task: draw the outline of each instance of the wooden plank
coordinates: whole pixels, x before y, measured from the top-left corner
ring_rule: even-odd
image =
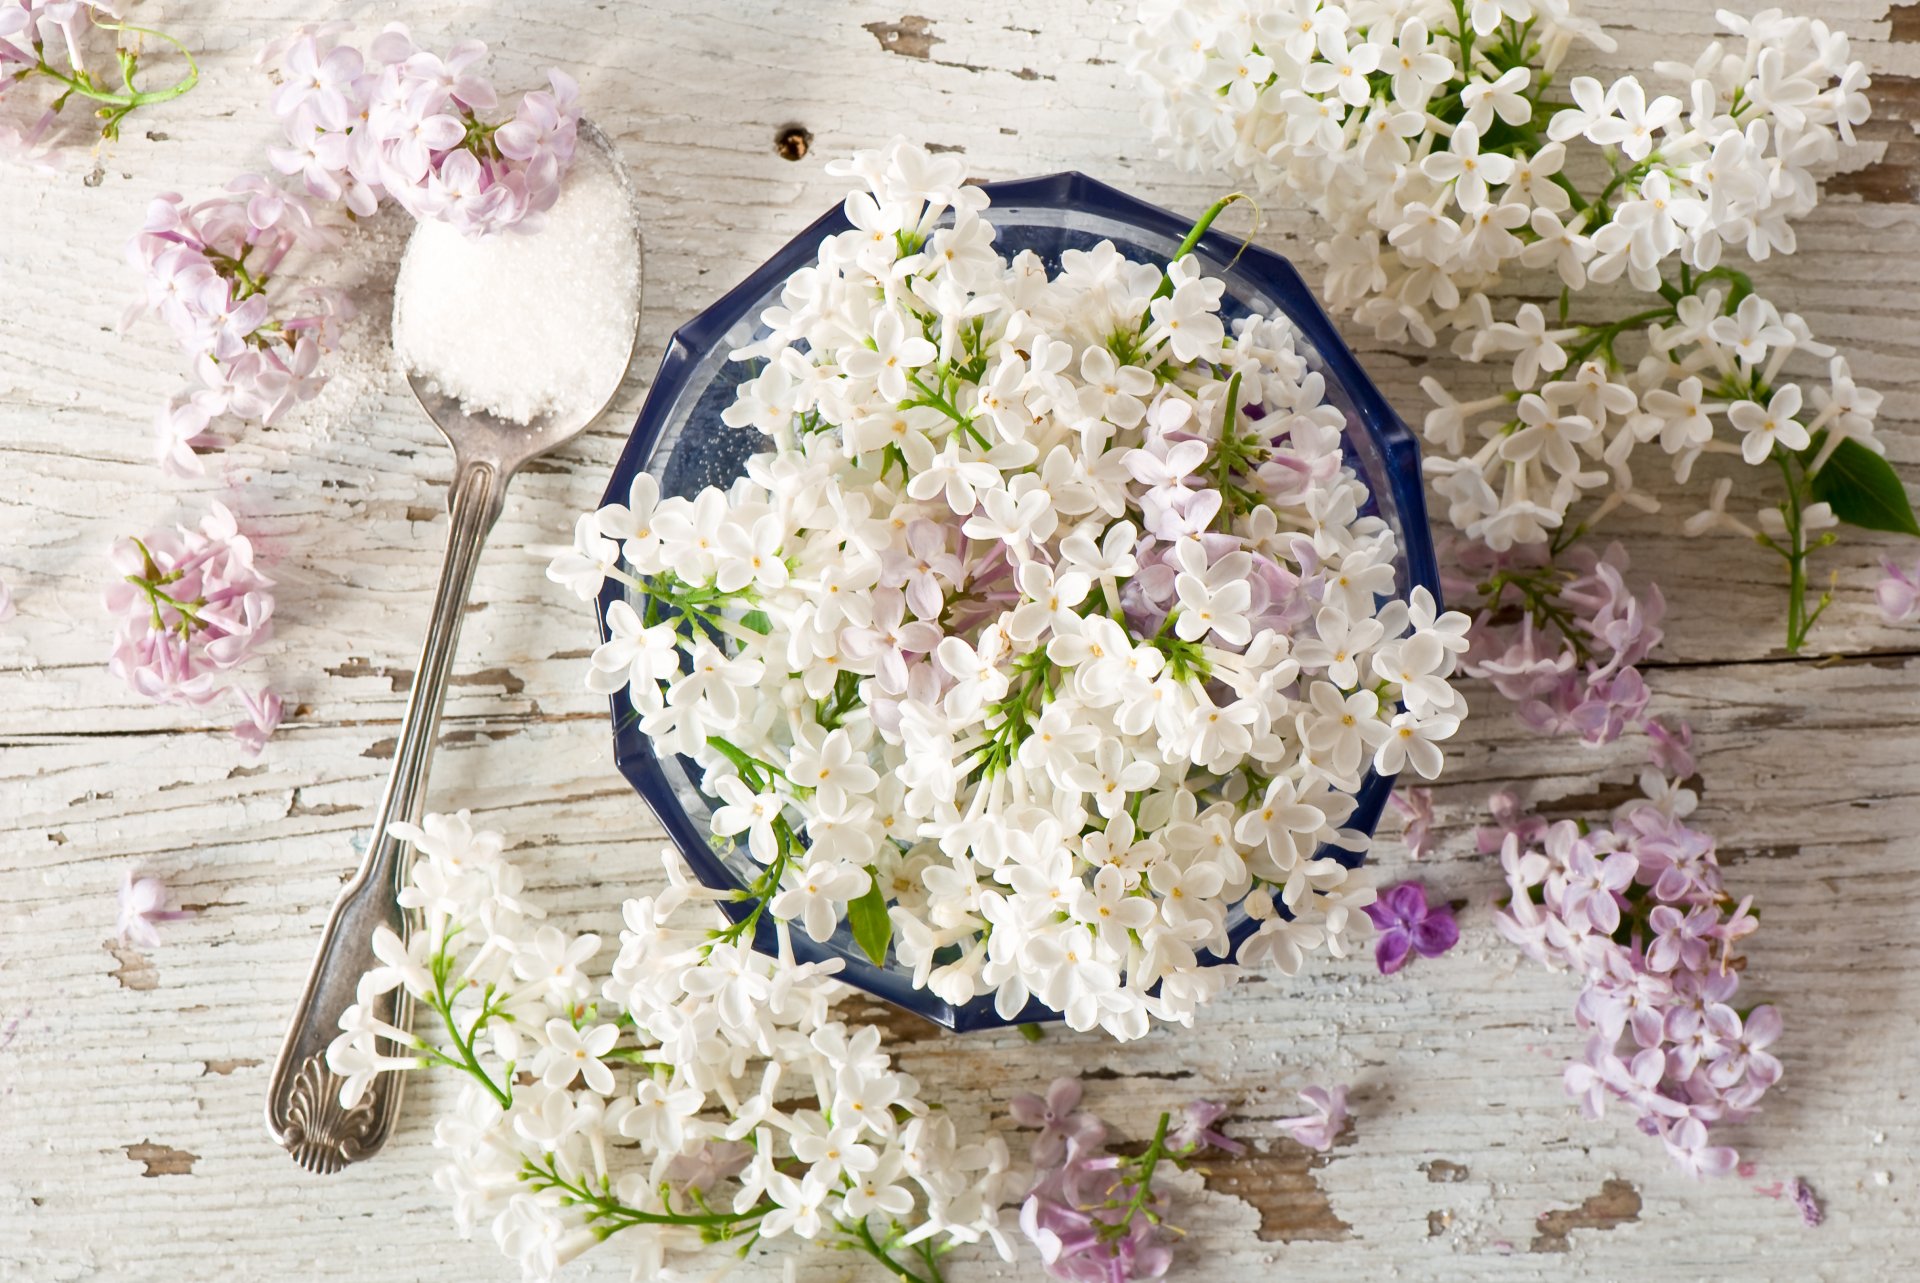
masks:
[[[141,16],[205,52],[206,82],[183,102],[137,118],[121,143],[52,180],[8,176],[0,231],[0,570],[20,607],[0,642],[0,1280],[232,1278],[509,1277],[489,1242],[459,1244],[431,1174],[430,1115],[448,1085],[420,1083],[390,1152],[341,1178],[307,1178],[267,1142],[258,1120],[266,1072],[320,924],[383,779],[438,566],[446,459],[383,359],[385,294],[404,228],[380,218],[333,267],[367,307],[323,400],[216,459],[204,484],[168,483],[148,461],[146,421],[183,374],[168,337],[151,325],[111,333],[134,284],[119,249],[154,191],[211,192],[272,136],[251,51],[307,16],[288,0],[209,2]],[[1840,595],[1815,644],[1841,663],[1779,662],[1775,570],[1757,549],[1673,535],[1689,496],[1657,485],[1668,512],[1622,524],[1620,535],[1674,603],[1655,700],[1700,728],[1703,820],[1720,838],[1731,882],[1763,909],[1748,985],[1787,1014],[1786,1083],[1736,1139],[1760,1165],[1754,1178],[1691,1184],[1626,1120],[1580,1121],[1560,1091],[1558,1064],[1578,1049],[1568,979],[1525,966],[1489,929],[1498,864],[1471,851],[1486,790],[1510,782],[1556,813],[1594,814],[1631,790],[1632,746],[1598,752],[1530,737],[1481,692],[1437,801],[1442,851],[1420,874],[1464,907],[1462,948],[1383,982],[1364,958],[1240,984],[1189,1034],[1118,1046],[1097,1037],[942,1037],[913,1018],[878,1010],[906,1066],[972,1125],[1000,1119],[1008,1098],[1069,1064],[1091,1075],[1089,1098],[1127,1134],[1197,1094],[1231,1100],[1253,1154],[1183,1184],[1179,1277],[1382,1274],[1443,1280],[1636,1277],[1898,1278],[1920,1254],[1910,1053],[1920,1035],[1920,991],[1904,947],[1920,882],[1920,665],[1913,631],[1885,627],[1869,599],[1882,542],[1860,538],[1825,556]],[[579,70],[586,99],[640,176],[649,245],[642,349],[614,420],[517,485],[477,585],[435,775],[434,806],[469,806],[508,835],[559,919],[613,937],[619,898],[649,884],[657,828],[611,769],[603,706],[579,687],[588,613],[549,584],[529,546],[564,539],[574,513],[594,502],[667,335],[837,197],[825,160],[893,133],[959,150],[982,178],[1079,167],[1178,209],[1200,209],[1220,186],[1155,159],[1139,137],[1116,0],[894,5],[553,3],[540,19],[427,1],[409,19],[424,39],[473,34],[492,43],[501,84],[531,83],[549,62]],[[282,582],[279,638],[267,664],[295,714],[256,764],[190,715],[133,703],[103,669],[108,642],[97,602],[109,541],[219,493],[257,530]],[[1801,235],[1801,252],[1756,273],[1882,391],[1891,456],[1911,479],[1920,461],[1920,334],[1910,307],[1919,279],[1916,8],[1821,0],[1820,16],[1852,33],[1886,107]],[[1629,69],[1695,46],[1713,24],[1708,0],[1651,8],[1610,0],[1589,10],[1622,40],[1590,66]],[[136,860],[198,910],[149,952],[111,942],[115,887]],[[1330,1156],[1309,1156],[1272,1127],[1308,1081],[1353,1082],[1356,1121]],[[1357,339],[1355,345],[1404,414],[1417,415],[1424,372],[1472,386],[1491,375]],[[1798,1174],[1813,1182],[1831,1216],[1817,1232],[1761,1188]],[[1269,207],[1260,237],[1312,269],[1309,221]],[[774,136],[797,123],[815,136],[807,159],[781,160]],[[616,1243],[569,1277],[626,1279]],[[1033,1271],[968,1259],[959,1278],[1026,1279]],[[798,1277],[841,1280],[849,1262],[814,1254]],[[780,1255],[759,1254],[742,1276],[777,1279]],[[1390,840],[1378,855],[1387,876],[1413,871]]]

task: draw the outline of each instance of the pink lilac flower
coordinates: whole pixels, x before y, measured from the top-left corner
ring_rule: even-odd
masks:
[[[1664,599],[1657,585],[1649,584],[1644,596],[1635,596],[1625,584],[1626,554],[1617,542],[1597,556],[1588,548],[1575,548],[1567,558],[1583,570],[1560,590],[1561,602],[1572,607],[1579,625],[1600,645],[1606,661],[1595,671],[1602,676],[1639,664],[1663,638],[1658,625],[1664,614]]]
[[[1884,577],[1876,587],[1876,600],[1884,617],[1889,623],[1898,624],[1910,622],[1920,617],[1920,562],[1910,570],[1900,566],[1889,558],[1883,560]]]
[[[186,910],[166,910],[167,888],[161,880],[152,876],[137,876],[136,870],[128,868],[118,895],[117,933],[122,942],[149,948],[160,945],[160,936],[156,924],[193,916]]]
[[[1046,1165],[1059,1162],[1065,1154],[1069,1142],[1077,1137],[1089,1135],[1100,1124],[1092,1115],[1078,1112],[1083,1089],[1079,1079],[1062,1077],[1051,1083],[1044,1097],[1028,1093],[1015,1096],[1009,1103],[1009,1111],[1014,1120],[1023,1127],[1038,1128],[1040,1133],[1031,1144],[1034,1163]]]
[[[1524,617],[1503,650],[1476,660],[1471,670],[1472,675],[1487,678],[1503,698],[1517,702],[1539,699],[1555,690],[1575,667],[1578,658],[1571,647],[1550,639],[1546,633],[1537,629],[1531,617]]]
[[[128,312],[128,321],[149,313],[169,326],[194,372],[197,386],[172,398],[156,419],[156,455],[169,474],[196,474],[204,470],[196,452],[219,444],[211,425],[226,417],[273,423],[293,405],[317,395],[325,379],[317,370],[322,348],[330,346],[340,320],[353,314],[351,305],[339,291],[308,289],[297,294],[279,285],[279,274],[296,250],[311,254],[336,244],[332,234],[316,226],[304,201],[251,174],[230,182],[227,194],[192,204],[169,192],[150,201],[141,230],[130,240],[126,254],[145,279],[144,299]]]
[[[1620,896],[1631,883],[1638,868],[1638,861],[1628,852],[1614,852],[1601,856],[1590,850],[1577,850],[1567,863],[1561,909],[1568,919],[1577,919],[1590,929],[1610,936],[1620,925]]]
[[[1321,1152],[1329,1151],[1346,1124],[1348,1113],[1346,1104],[1348,1089],[1342,1084],[1328,1088],[1310,1086],[1297,1093],[1310,1110],[1307,1114],[1276,1120],[1278,1126],[1303,1146]]]
[[[1779,1080],[1782,1070],[1779,1060],[1765,1050],[1777,1039],[1782,1030],[1782,1022],[1776,1009],[1769,1004],[1757,1007],[1743,1020],[1734,1012],[1720,1036],[1721,1053],[1709,1066],[1707,1078],[1716,1086],[1727,1087],[1744,1078],[1759,1085],[1768,1086]]]
[[[287,145],[268,152],[273,167],[318,200],[340,203],[359,217],[372,214],[382,199],[392,199],[418,218],[444,220],[473,235],[537,227],[540,215],[552,206],[575,151],[580,116],[577,86],[563,73],[550,69],[548,88],[525,93],[510,116],[499,118],[499,93],[480,71],[487,46],[471,39],[458,42],[443,55],[418,47],[404,26],[390,24],[363,49],[347,41],[352,29],[341,23],[305,27],[292,38],[263,52],[262,59],[280,78],[272,105],[286,132]]]
[[[1490,796],[1488,805],[1494,821],[1493,826],[1476,828],[1476,848],[1482,855],[1500,851],[1508,837],[1516,837],[1525,845],[1536,844],[1545,833],[1548,826],[1544,819],[1523,812],[1518,795],[1510,789],[1501,789]]]
[[[1245,1146],[1215,1129],[1214,1124],[1229,1112],[1229,1107],[1218,1102],[1195,1100],[1184,1107],[1178,1121],[1168,1133],[1168,1144],[1177,1152],[1211,1148],[1235,1155],[1245,1152]]]
[[[1680,1120],[1661,1133],[1667,1149],[1682,1170],[1693,1176],[1723,1175],[1732,1170],[1737,1162],[1737,1153],[1729,1147],[1710,1145],[1708,1127],[1696,1117],[1687,1117]]]
[[[1662,640],[1663,596],[1654,584],[1638,596],[1626,584],[1627,555],[1617,543],[1599,555],[1580,547],[1567,554],[1565,568],[1545,561],[1538,552],[1524,556],[1458,550],[1464,573],[1486,576],[1465,591],[1481,599],[1463,668],[1469,675],[1488,679],[1504,697],[1515,702],[1522,722],[1547,735],[1576,735],[1591,744],[1607,744],[1644,719],[1650,693],[1637,667]]]
[[[1444,903],[1430,908],[1425,884],[1410,879],[1387,888],[1363,909],[1378,930],[1375,949],[1376,963],[1381,974],[1393,974],[1402,968],[1414,954],[1430,958],[1444,954],[1458,942],[1459,930],[1452,909]]]
[[[235,691],[242,705],[245,716],[233,727],[233,734],[250,756],[258,756],[264,747],[266,740],[282,721],[283,703],[279,696],[264,687],[256,692],[237,687]]]
[[[1824,1208],[1806,1180],[1796,1176],[1788,1185],[1787,1193],[1801,1213],[1805,1225],[1810,1228],[1817,1227],[1824,1222]]]
[[[1662,719],[1654,718],[1644,722],[1644,729],[1650,740],[1649,753],[1652,763],[1671,779],[1683,780],[1695,774],[1696,763],[1691,750],[1693,735],[1691,725],[1683,721],[1670,728]]]
[[[1522,704],[1517,713],[1523,723],[1546,735],[1576,735],[1592,745],[1611,743],[1644,713],[1650,695],[1637,669],[1625,668],[1606,676],[1570,674],[1545,695]]]
[[[173,398],[156,419],[156,457],[173,476],[204,471],[198,453],[222,444],[215,425],[228,418],[273,422],[290,407],[317,395],[327,379],[319,364],[353,310],[342,292],[311,288],[295,293],[280,282],[303,262],[293,254],[328,249],[337,239],[322,223],[340,221],[336,207],[365,218],[390,198],[419,218],[443,219],[473,234],[537,228],[573,158],[579,114],[577,88],[562,72],[549,72],[549,88],[524,95],[513,115],[497,120],[498,95],[478,70],[486,46],[464,40],[443,56],[419,49],[402,26],[388,26],[363,50],[346,41],[348,23],[310,25],[261,54],[279,77],[272,104],[286,131],[288,145],[268,150],[277,179],[246,173],[228,185],[228,194],[190,205],[173,193],[155,199],[128,255],[146,279],[146,299],[128,317],[151,311],[172,329],[195,372],[197,385]]]
[[[1680,969],[1697,972],[1703,968],[1711,954],[1710,932],[1719,926],[1719,913],[1708,906],[1694,905],[1684,911],[1672,905],[1663,904],[1654,908],[1648,916],[1648,927],[1654,937],[1645,954],[1649,969],[1664,973]]]
[[[1494,799],[1501,825],[1482,834],[1499,838],[1511,896],[1495,914],[1496,927],[1529,956],[1547,965],[1572,971],[1583,985],[1574,1007],[1578,1027],[1588,1036],[1584,1054],[1564,1069],[1565,1088],[1588,1116],[1598,1117],[1611,1100],[1625,1103],[1643,1132],[1661,1139],[1678,1165],[1694,1175],[1720,1174],[1735,1167],[1736,1153],[1711,1141],[1712,1127],[1746,1119],[1783,1074],[1771,1048],[1783,1030],[1777,1009],[1763,1003],[1742,1017],[1734,1002],[1742,977],[1736,948],[1758,925],[1746,900],[1737,901],[1725,890],[1712,836],[1687,825],[1682,808],[1661,807],[1675,783],[1658,769],[1642,775],[1644,797],[1619,808],[1610,820],[1585,829],[1569,820],[1547,826],[1518,815],[1512,795]],[[1691,768],[1691,732],[1683,725],[1650,736],[1650,754],[1671,769]]]
[[[158,702],[201,707],[231,691],[239,697],[247,716],[235,732],[254,753],[280,719],[280,701],[268,692],[240,688],[236,673],[271,635],[274,609],[273,581],[257,568],[253,546],[230,511],[216,501],[196,528],[182,526],[116,542],[110,558],[119,579],[105,591],[105,608],[119,620],[108,668],[136,693]]]
[[[1418,860],[1430,855],[1435,847],[1432,827],[1434,822],[1433,797],[1431,789],[1420,787],[1395,789],[1389,798],[1403,817],[1402,837],[1411,857]]]
[[[1036,1176],[1022,1205],[1019,1222],[1024,1235],[1035,1245],[1049,1277],[1090,1283],[1115,1283],[1164,1277],[1172,1265],[1172,1232],[1166,1224],[1170,1198],[1154,1179],[1210,1147],[1237,1154],[1244,1148],[1214,1127],[1227,1109],[1215,1102],[1193,1101],[1182,1110],[1177,1123],[1164,1115],[1154,1143],[1140,1156],[1121,1157],[1106,1150],[1107,1127],[1095,1116],[1079,1109],[1082,1088],[1077,1080],[1064,1078],[1053,1081],[1045,1096],[1023,1094],[1009,1103],[1014,1120],[1040,1130],[1030,1150]]]

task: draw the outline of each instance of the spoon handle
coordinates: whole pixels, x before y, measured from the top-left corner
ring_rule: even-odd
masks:
[[[354,1106],[342,1109],[338,1096],[345,1080],[327,1065],[326,1048],[337,1034],[340,1015],[354,1002],[360,978],[377,964],[370,945],[375,927],[385,923],[405,938],[409,919],[397,901],[413,855],[410,846],[388,834],[395,821],[418,822],[424,800],[426,777],[454,659],[460,626],[484,540],[503,507],[508,477],[493,460],[460,460],[448,500],[451,516],[447,549],[433,614],[394,754],[391,773],[360,867],[341,892],[329,915],[308,980],[278,1057],[269,1086],[266,1114],[268,1133],[307,1170],[326,1174],[372,1155],[387,1141],[397,1114],[404,1074],[382,1072]],[[403,990],[377,998],[379,1019],[407,1028],[411,1004]],[[403,1049],[383,1044],[382,1054],[403,1054]]]

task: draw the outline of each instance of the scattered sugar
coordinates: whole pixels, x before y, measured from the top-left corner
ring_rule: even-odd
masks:
[[[613,391],[628,365],[639,303],[640,261],[630,192],[610,155],[583,136],[558,199],[539,230],[470,237],[446,222],[423,221],[414,233],[397,281],[394,345],[400,364],[470,411],[484,411],[523,425],[550,414],[556,422],[577,422],[592,414]]]

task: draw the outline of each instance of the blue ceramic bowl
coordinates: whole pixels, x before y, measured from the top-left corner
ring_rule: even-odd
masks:
[[[610,479],[604,502],[624,502],[632,479],[643,470],[657,475],[663,495],[692,495],[705,486],[728,486],[762,444],[756,434],[724,427],[720,416],[752,371],[726,354],[757,336],[761,311],[777,302],[786,278],[814,261],[820,241],[851,226],[837,207],[816,221],[732,291],[673,334],[628,443]],[[1403,596],[1421,584],[1439,600],[1439,576],[1425,510],[1417,444],[1361,368],[1292,264],[1275,254],[1213,231],[1195,249],[1209,273],[1227,282],[1222,310],[1228,317],[1280,313],[1291,319],[1326,378],[1328,397],[1347,413],[1346,454],[1372,494],[1368,508],[1393,526],[1398,540],[1397,591]],[[1180,244],[1193,222],[1075,172],[987,185],[996,249],[1005,256],[1031,249],[1055,272],[1062,252],[1110,240],[1128,258],[1162,264]],[[714,802],[700,789],[700,770],[685,757],[660,758],[642,733],[623,691],[610,698],[616,762],[704,884],[718,888],[744,889],[757,871],[743,846],[712,838],[707,822]],[[1059,1018],[1036,1001],[1014,1022],[999,1017],[989,994],[959,1008],[911,985],[909,970],[871,964],[843,928],[825,944],[793,931],[793,949],[802,961],[842,957],[845,982],[959,1032]],[[1371,834],[1391,790],[1393,778],[1368,773],[1349,825]],[[1258,925],[1236,908],[1227,922],[1235,949]],[[597,602],[601,637],[606,640],[605,610],[626,591],[611,580]],[[756,946],[771,953],[774,939],[770,914],[758,922]],[[1364,856],[1327,846],[1318,854],[1358,865]],[[723,906],[738,918],[750,911],[745,901]]]

